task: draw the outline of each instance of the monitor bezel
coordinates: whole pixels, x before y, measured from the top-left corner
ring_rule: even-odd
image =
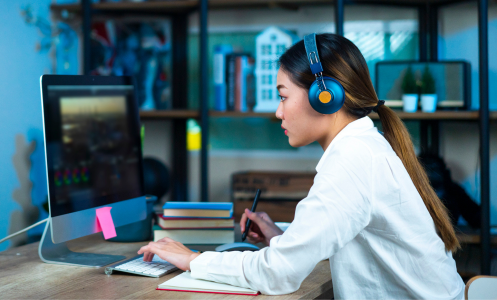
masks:
[[[137,93],[133,78],[129,76],[98,76],[76,75],[44,75],[40,77],[40,84],[42,99],[42,107],[44,142],[48,196],[49,214],[53,218],[51,208],[53,199],[49,196],[54,189],[54,184],[50,179],[48,161],[47,140],[47,133],[46,129],[51,121],[49,120],[46,107],[49,105],[48,86],[93,86],[97,85],[110,86],[119,86],[130,85],[134,87],[134,93],[136,98]],[[138,101],[132,101],[129,104],[132,109],[130,117],[137,124],[136,129],[131,132],[136,140],[141,141],[139,112]],[[143,158],[142,147],[138,147],[139,185],[139,197],[145,196],[144,187]],[[129,198],[107,204],[110,205],[129,200]],[[63,216],[68,214],[62,214],[57,216]],[[71,214],[79,212],[79,211],[69,213]],[[94,209],[97,207],[93,207],[88,209]]]

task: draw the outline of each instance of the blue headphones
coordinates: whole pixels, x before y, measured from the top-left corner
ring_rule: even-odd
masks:
[[[308,96],[311,106],[318,112],[324,114],[332,114],[338,111],[343,106],[345,98],[345,92],[342,86],[336,79],[322,75],[323,69],[319,56],[316,43],[316,33],[315,33],[304,36],[304,43],[308,59],[310,64],[311,72],[315,75],[316,79],[309,89]]]

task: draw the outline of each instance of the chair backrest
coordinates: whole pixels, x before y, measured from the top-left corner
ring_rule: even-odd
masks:
[[[465,290],[465,299],[469,300],[484,299],[497,299],[497,277],[493,276],[477,276],[472,278],[467,282]]]

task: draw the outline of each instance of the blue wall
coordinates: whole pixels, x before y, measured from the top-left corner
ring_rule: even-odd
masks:
[[[476,23],[477,3],[468,4],[464,3],[458,7],[458,11],[452,11],[451,13],[459,14],[456,17],[452,16],[452,21],[458,17],[463,17],[460,24],[455,24],[452,26],[461,26],[454,30],[447,29],[448,33],[441,36],[439,42],[439,59],[455,60],[462,59],[471,62],[471,73],[472,103],[471,108],[475,110],[479,109],[479,72],[478,49],[478,28]],[[497,9],[494,5],[490,7],[488,30],[489,58],[489,106],[491,110],[497,110],[497,86],[491,83],[497,82],[497,57],[495,49],[497,49]],[[497,156],[494,155],[491,159],[490,166],[490,191],[491,223],[493,226],[497,225]],[[461,183],[466,190],[474,199],[478,203],[480,203],[480,169],[478,168],[475,173],[469,174]],[[491,133],[491,140],[495,140],[497,133],[493,131]],[[478,145],[475,145],[475,154],[478,150]],[[491,148],[491,155],[496,151]],[[465,11],[468,13],[461,15]],[[476,136],[479,133],[475,131]]]
[[[479,77],[478,68],[479,64],[478,59],[478,29],[476,25],[447,35],[440,38],[439,57],[442,60],[452,60],[463,59],[469,61],[471,65],[472,104],[471,109],[479,109]],[[497,47],[497,17],[489,20],[488,28],[489,30],[488,39],[489,47],[489,105],[491,110],[497,110],[497,86],[491,83],[497,81],[497,56],[495,55]]]
[[[8,233],[11,212],[22,209],[13,199],[12,194],[20,185],[12,160],[15,150],[15,136],[19,134],[23,135],[26,141],[36,141],[36,148],[31,158],[35,160],[31,174],[31,178],[34,183],[32,194],[33,204],[39,206],[45,199],[47,191],[46,185],[43,144],[43,139],[39,77],[43,74],[49,72],[50,60],[47,53],[37,53],[35,47],[41,38],[37,29],[25,23],[20,13],[21,8],[27,4],[31,4],[34,10],[40,15],[49,18],[49,8],[50,0],[12,0],[3,2],[0,6],[0,55],[2,63],[0,70],[0,117],[1,123],[0,138],[1,142],[0,155],[0,237],[5,237]],[[8,248],[9,242],[0,244],[0,251]],[[47,217],[41,213],[40,218]],[[40,225],[38,231],[42,229]]]

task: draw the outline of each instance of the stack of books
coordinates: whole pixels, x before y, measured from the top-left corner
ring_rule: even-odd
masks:
[[[163,213],[154,229],[154,242],[166,237],[185,244],[222,244],[234,242],[234,230],[233,203],[229,202],[167,202],[163,207]]]

